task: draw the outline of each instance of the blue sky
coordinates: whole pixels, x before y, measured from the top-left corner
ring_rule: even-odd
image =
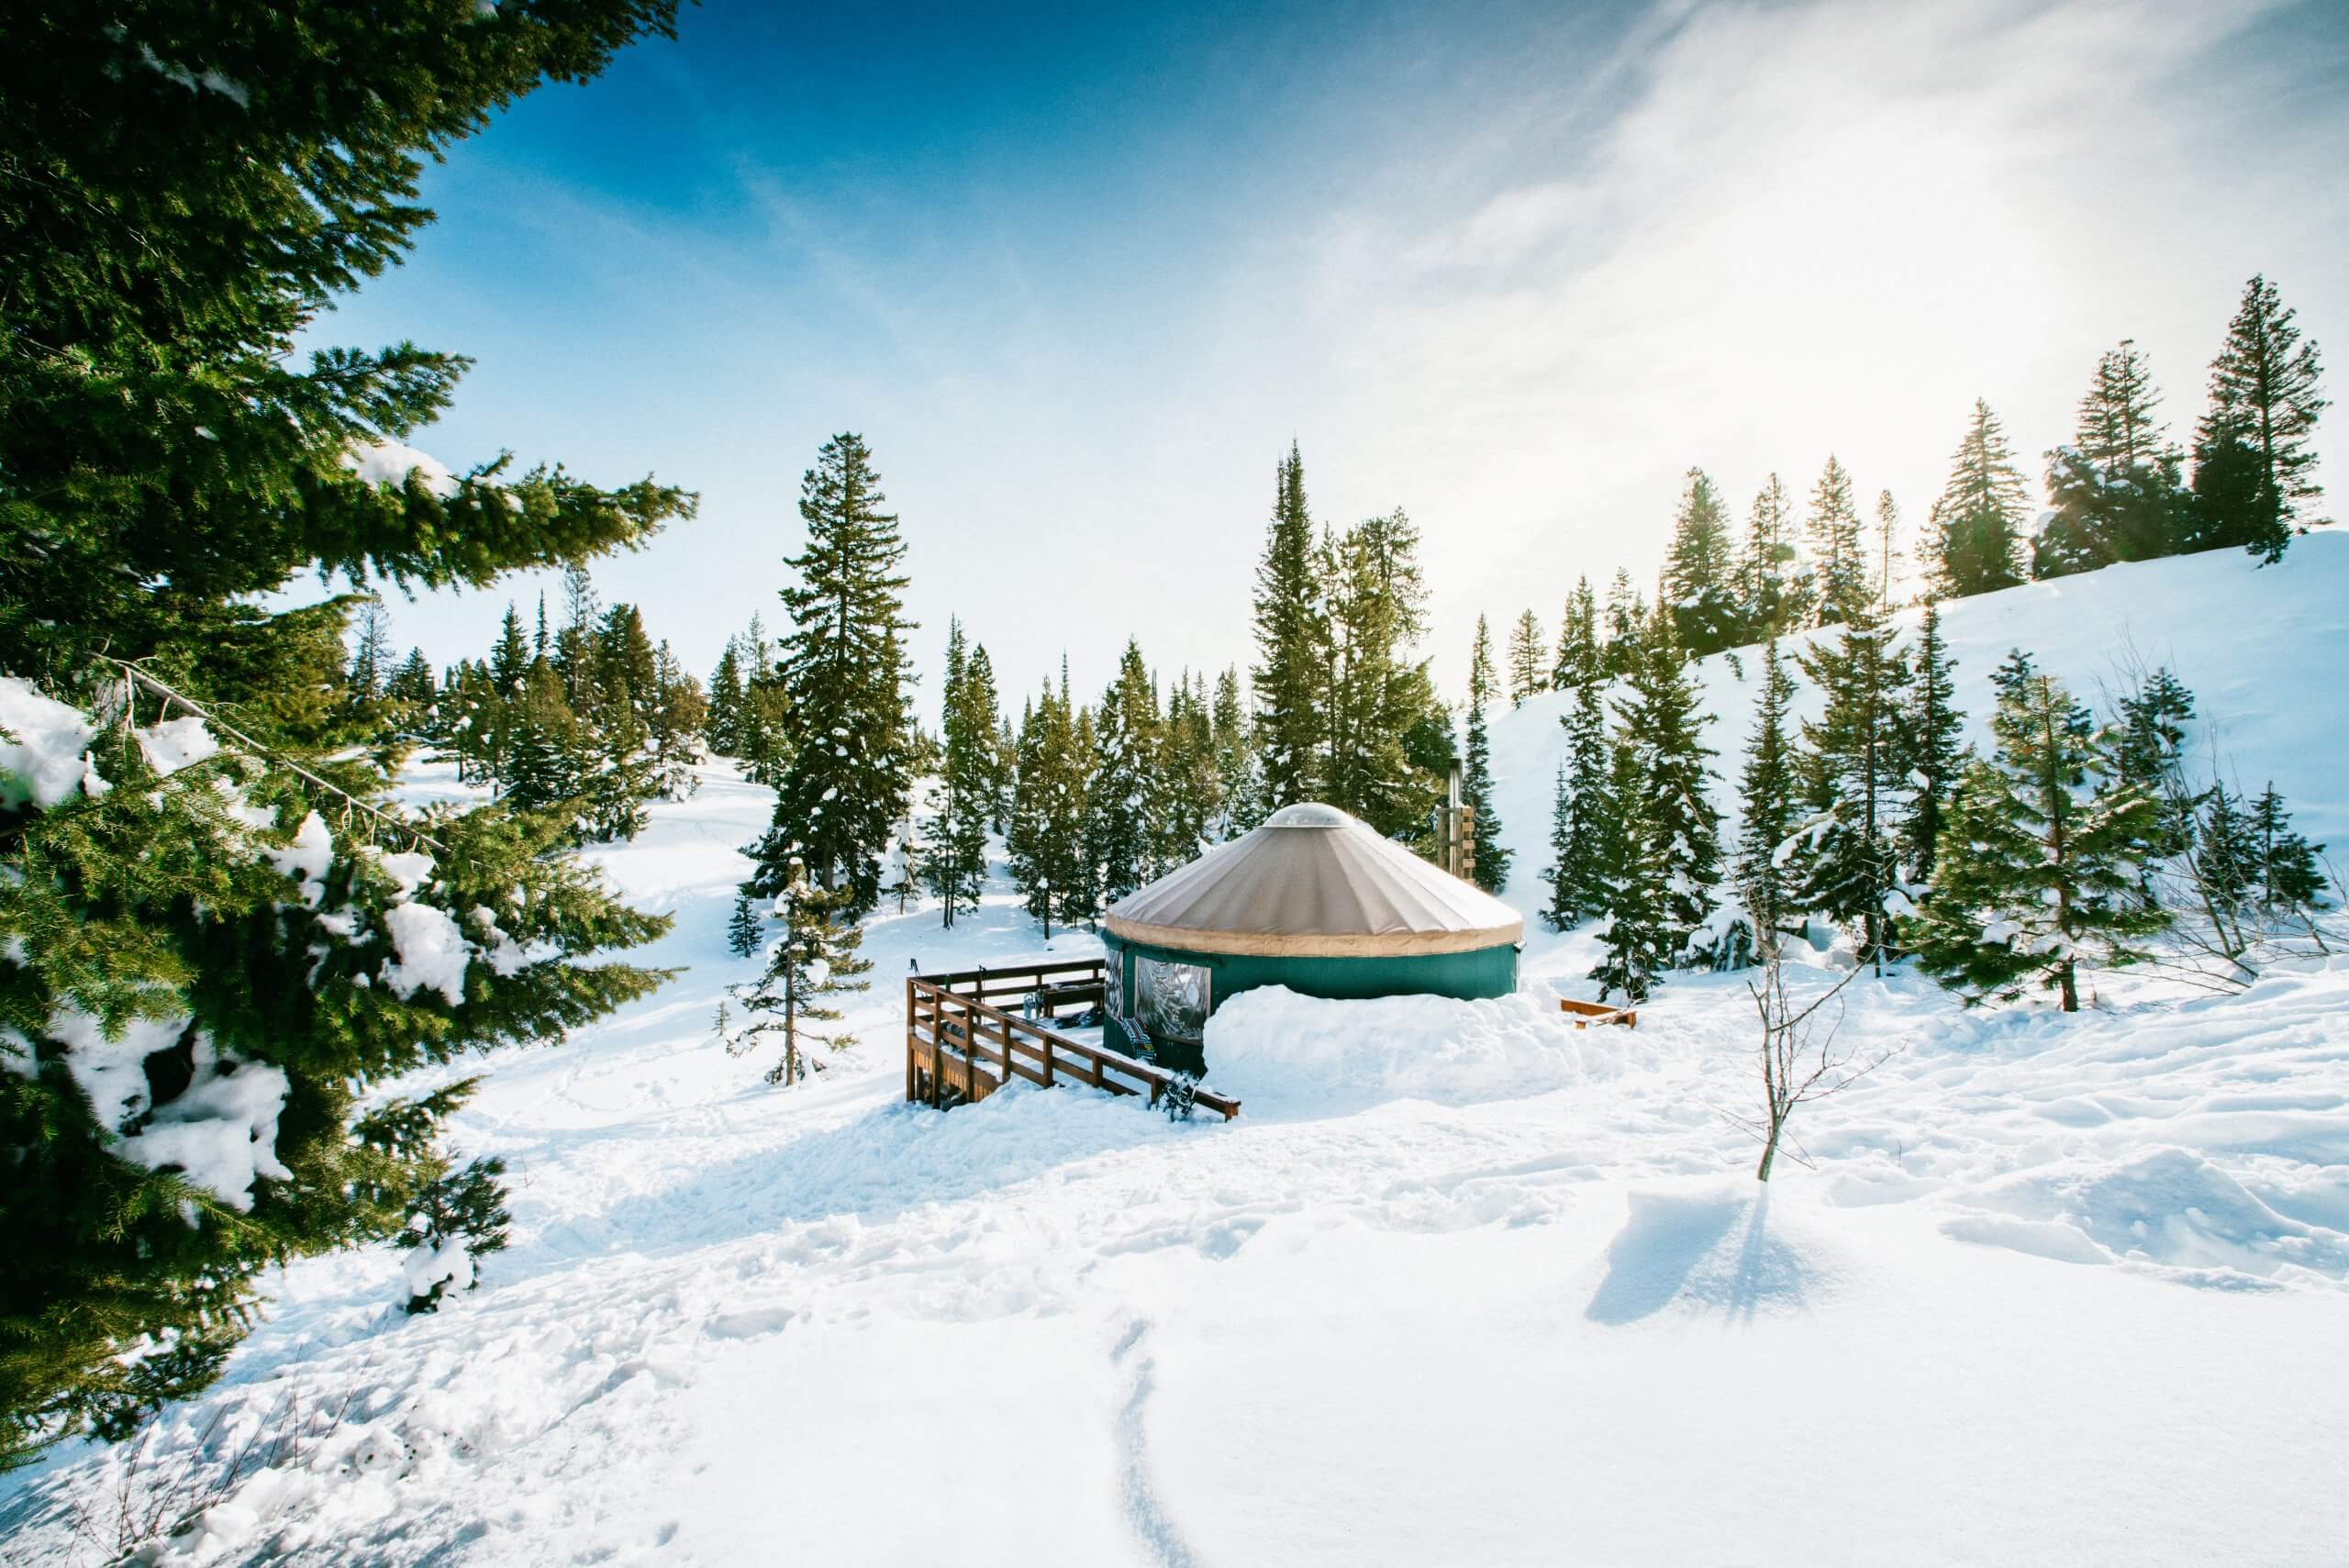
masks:
[[[709,4],[587,87],[542,89],[427,176],[439,218],[411,261],[328,317],[319,337],[371,344],[405,337],[477,358],[453,412],[415,442],[456,465],[510,450],[616,483],[650,471],[703,492],[702,517],[596,573],[700,670],[755,610],[774,621],[800,474],[830,432],[863,432],[905,525],[922,664],[935,667],[948,614],[960,614],[1016,693],[1069,657],[1081,685],[1099,684],[1129,634],[1164,669],[1247,661],[1246,591],[1280,451],[1300,440],[1316,515],[1338,524],[1401,505],[1427,531],[1439,678],[1458,681],[1475,614],[1554,613],[1577,572],[1653,577],[1683,471],[1700,462],[1742,504],[1772,469],[1802,494],[1830,452],[1920,523],[1976,393],[2001,412],[2034,478],[2101,350],[2128,336],[2148,350],[2181,436],[2244,277],[2267,271],[2319,341],[2349,355],[2349,228],[2337,154],[2349,141],[2349,9],[2332,3],[1670,4],[1663,6],[810,9]],[[394,601],[395,633],[442,662],[485,646],[506,593]],[[2342,412],[2325,434],[2322,478],[2344,487]]]

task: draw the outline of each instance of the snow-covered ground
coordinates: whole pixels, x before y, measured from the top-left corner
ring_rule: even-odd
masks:
[[[783,1091],[712,1042],[729,904],[767,796],[718,768],[637,841],[596,855],[628,893],[680,918],[650,961],[691,966],[673,986],[556,1050],[494,1058],[459,1140],[514,1166],[516,1244],[438,1316],[405,1319],[388,1252],[298,1264],[217,1393],[162,1425],[165,1460],[225,1408],[224,1437],[288,1403],[342,1413],[331,1436],[235,1490],[155,1562],[417,1563],[2337,1562],[2349,1515],[2349,961],[2312,962],[2234,997],[2180,997],[2146,980],[2099,976],[2098,1011],[1968,1013],[1914,976],[1856,983],[1843,1029],[1896,1055],[1850,1092],[1797,1113],[1800,1154],[1764,1195],[1750,1178],[1750,1005],[1737,978],[1675,978],[1631,1029],[1572,1030],[1549,999],[1587,993],[1588,939],[1531,934],[1520,995],[1496,1002],[1317,1003],[1260,992],[1220,1011],[1208,1040],[1215,1081],[1247,1103],[1240,1120],[1173,1125],[1128,1102],[1019,1085],[946,1117],[902,1104],[896,975],[1044,951],[1005,892],[945,933],[932,910],[874,919],[860,1060]],[[2193,685],[2222,753],[2247,780],[2275,776],[2313,835],[2349,848],[2349,539],[2316,539],[2267,575],[2232,555],[2137,566],[1953,606],[1947,617],[1968,704],[2013,642],[2088,689],[2128,639]],[[78,1449],[6,1485],[10,1562],[100,1562],[72,1540],[70,1497],[106,1520],[123,1453]],[[1495,725],[1520,904],[1537,904],[1555,720],[1545,697]],[[1745,686],[1717,659],[1706,673],[1727,764],[1743,734]]]

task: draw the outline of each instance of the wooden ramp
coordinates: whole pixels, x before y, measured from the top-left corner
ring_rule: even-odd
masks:
[[[907,977],[907,1099],[941,1108],[980,1101],[1015,1077],[1047,1087],[1079,1084],[1119,1095],[1143,1095],[1153,1107],[1178,1082],[1172,1070],[1077,1040],[1052,1027],[1061,1010],[1098,1007],[1103,1000],[1103,962],[1096,959]],[[1233,1118],[1241,1102],[1203,1088],[1193,1089],[1192,1105]],[[996,1005],[1019,998],[1019,1012]]]

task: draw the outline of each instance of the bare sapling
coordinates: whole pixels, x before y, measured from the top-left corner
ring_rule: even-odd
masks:
[[[1840,1093],[1879,1066],[1893,1053],[1890,1048],[1869,1056],[1840,1038],[1844,1011],[1842,994],[1860,972],[1855,966],[1820,995],[1800,1004],[1789,994],[1776,943],[1766,950],[1759,978],[1747,981],[1762,1027],[1756,1058],[1763,1088],[1763,1116],[1756,1120],[1735,1116],[1731,1118],[1762,1138],[1764,1145],[1755,1174],[1758,1182],[1768,1183],[1788,1124],[1797,1106]]]

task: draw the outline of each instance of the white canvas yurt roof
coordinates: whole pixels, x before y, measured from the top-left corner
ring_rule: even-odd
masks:
[[[1108,933],[1123,940],[1191,951],[1262,956],[1384,956],[1474,951],[1521,940],[1523,920],[1510,906],[1433,865],[1335,806],[1305,803],[1279,810],[1256,830],[1219,847],[1117,903],[1104,918]]]

